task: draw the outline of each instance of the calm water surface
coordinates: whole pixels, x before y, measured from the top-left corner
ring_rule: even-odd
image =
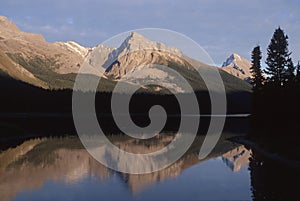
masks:
[[[297,187],[292,183],[299,181],[299,169],[284,166],[262,156],[248,147],[227,140],[228,138],[242,134],[238,128],[233,132],[225,131],[212,153],[204,160],[200,161],[197,156],[204,136],[198,136],[192,146],[183,157],[166,169],[148,174],[138,175],[125,174],[108,169],[92,158],[82,146],[79,139],[75,136],[53,137],[37,137],[25,139],[16,144],[10,144],[6,141],[1,140],[0,165],[0,200],[7,201],[13,200],[17,201],[26,200],[34,201],[53,200],[109,200],[176,200],[180,201],[211,200],[298,200]],[[161,148],[168,140],[172,140],[172,133],[169,132],[150,142],[140,142],[131,140],[115,134],[110,135],[110,140],[116,145],[125,149],[140,150],[144,152]]]

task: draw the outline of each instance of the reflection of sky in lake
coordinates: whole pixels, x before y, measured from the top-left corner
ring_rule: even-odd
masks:
[[[78,180],[74,183],[66,183],[59,181],[46,181],[41,188],[20,193],[13,199],[18,201],[25,200],[98,200],[207,200],[220,200],[224,199],[233,200],[247,200],[251,199],[250,180],[249,172],[246,165],[237,172],[230,171],[223,162],[220,157],[197,164],[186,169],[178,176],[151,184],[138,192],[132,193],[127,186],[128,184],[122,175],[118,173],[113,174],[112,176],[103,180],[92,176],[87,176]]]

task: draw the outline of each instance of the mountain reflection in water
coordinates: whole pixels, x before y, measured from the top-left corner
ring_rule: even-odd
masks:
[[[134,175],[117,172],[105,167],[97,161],[85,150],[77,136],[34,138],[22,141],[16,145],[14,141],[10,146],[7,142],[4,147],[0,146],[0,201],[19,200],[112,200],[223,200],[300,200],[297,192],[298,186],[294,184],[300,179],[300,173],[299,169],[284,165],[263,156],[257,151],[236,143],[231,142],[226,139],[242,134],[238,132],[234,133],[224,132],[211,154],[204,160],[198,160],[198,153],[204,139],[204,135],[198,135],[189,149],[179,160],[165,169],[147,174]],[[160,149],[174,139],[174,133],[168,132],[146,141],[129,138],[123,135],[109,135],[108,137],[113,144],[129,152],[140,153],[149,153]],[[106,156],[117,161],[115,157],[107,152]]]
[[[116,172],[109,169],[98,162],[84,149],[80,141],[77,137],[56,137],[31,139],[24,142],[20,146],[10,148],[0,153],[0,179],[1,199],[9,201],[13,199],[18,193],[42,188],[45,182],[50,181],[62,182],[70,185],[75,184],[86,178],[95,178],[99,180],[103,180],[118,175],[133,195],[137,194],[149,186],[162,181],[179,176],[184,170],[198,163],[203,162],[198,159],[198,152],[204,137],[197,137],[193,145],[183,157],[169,167],[162,170],[148,174],[137,175],[125,174]],[[225,140],[221,140],[218,145],[206,160],[214,157],[222,156],[225,163],[230,168],[238,166],[232,170],[237,171],[240,167],[248,164],[248,159],[239,160],[239,157],[249,156],[249,151],[243,147]],[[160,148],[173,139],[169,134],[160,136],[156,143],[149,143],[145,144],[139,143],[135,140],[124,140],[119,134],[113,137],[113,143],[126,150],[132,149],[147,153]],[[241,152],[246,154],[242,156]]]

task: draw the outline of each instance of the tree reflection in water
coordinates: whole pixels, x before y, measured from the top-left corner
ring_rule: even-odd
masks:
[[[300,200],[299,184],[300,176],[300,172],[299,168],[295,167],[291,167],[266,158],[259,154],[257,151],[253,150],[250,160],[249,168],[251,177],[251,184],[252,196],[254,201],[269,200],[275,201],[280,200],[286,201],[287,200]]]

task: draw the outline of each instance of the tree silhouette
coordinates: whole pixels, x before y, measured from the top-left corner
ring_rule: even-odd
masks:
[[[293,63],[291,58],[288,58],[287,62],[287,66],[286,75],[287,82],[292,83],[296,82],[295,81],[295,77],[296,77],[294,73],[295,73],[295,67]]]
[[[279,26],[275,31],[272,38],[267,50],[267,57],[266,62],[267,66],[264,72],[270,76],[269,82],[275,83],[278,86],[282,86],[286,78],[286,73],[287,69],[288,59],[291,53],[289,53],[288,48],[288,36],[284,34],[284,32]]]
[[[251,81],[253,85],[253,89],[256,90],[261,88],[263,84],[264,80],[264,78],[262,74],[261,65],[261,63],[260,62],[262,57],[261,54],[260,46],[257,46],[253,49],[251,57],[252,61],[252,67],[251,65],[250,70],[252,75],[252,79]]]
[[[296,66],[296,83],[300,84],[300,63],[299,60]]]

